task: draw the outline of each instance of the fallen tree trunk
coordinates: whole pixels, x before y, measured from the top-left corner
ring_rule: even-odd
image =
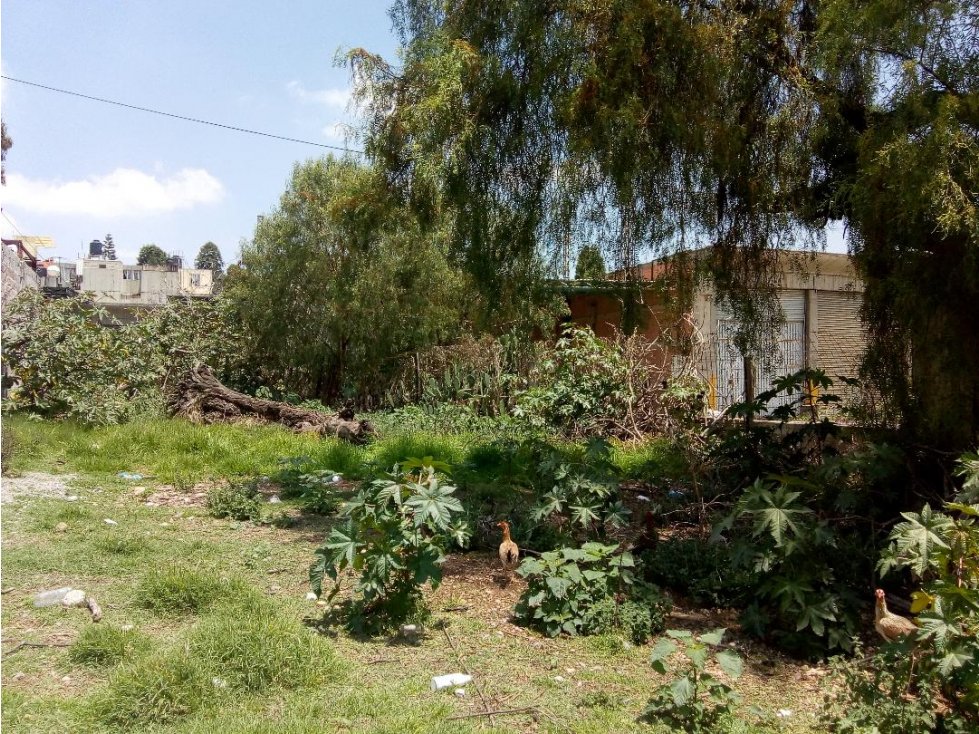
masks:
[[[228,421],[245,418],[257,418],[264,421],[278,423],[298,431],[304,431],[337,437],[355,443],[364,442],[374,431],[369,422],[354,420],[352,411],[344,411],[338,414],[329,414],[276,401],[253,397],[233,390],[222,384],[207,366],[200,366],[192,369],[178,382],[169,401],[169,408],[172,415],[184,417],[192,421],[208,423]]]

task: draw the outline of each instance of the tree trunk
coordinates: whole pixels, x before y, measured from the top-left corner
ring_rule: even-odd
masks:
[[[329,414],[280,402],[252,397],[230,389],[222,384],[205,365],[190,370],[177,385],[169,403],[171,414],[185,417],[192,421],[208,423],[251,417],[265,421],[278,423],[298,431],[305,431],[332,436],[356,443],[364,442],[373,432],[373,427],[366,421],[354,421],[352,411],[342,411],[338,414]]]

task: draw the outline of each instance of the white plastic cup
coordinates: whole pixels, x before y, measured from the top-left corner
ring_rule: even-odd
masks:
[[[431,690],[435,691],[451,687],[462,687],[472,681],[472,676],[461,673],[454,673],[445,675],[432,677],[431,682]]]

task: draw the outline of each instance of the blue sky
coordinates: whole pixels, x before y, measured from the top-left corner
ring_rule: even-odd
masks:
[[[245,0],[89,1],[3,0],[0,22],[0,62],[5,76],[188,116],[341,147],[347,143],[337,125],[350,119],[347,102],[350,74],[332,63],[337,50],[361,46],[392,58],[397,48],[385,2],[368,0],[359,3],[295,0],[285,3]],[[274,208],[296,162],[327,153],[325,149],[244,134],[115,107],[4,81],[2,85],[2,114],[14,143],[7,160],[8,187],[1,191],[3,211],[23,234],[51,235],[58,247],[45,253],[72,259],[93,239],[112,233],[120,259],[133,262],[140,246],[151,242],[193,260],[201,244],[209,240],[218,244],[227,263],[237,255],[240,240],[251,236],[257,216]],[[0,221],[5,236],[15,228],[5,218]]]
[[[3,0],[0,21],[0,65],[5,76],[182,115],[341,147],[348,144],[338,126],[352,118],[348,107],[349,73],[332,62],[338,50],[361,46],[393,59],[398,50],[384,0],[365,0],[354,3],[320,0],[291,0],[285,3],[249,0],[119,0]],[[53,236],[58,247],[43,254],[72,259],[87,249],[87,242],[111,232],[120,258],[132,263],[141,245],[152,242],[191,261],[204,241],[216,242],[228,263],[236,257],[241,239],[251,237],[257,216],[274,208],[296,162],[329,152],[321,148],[248,135],[108,105],[3,81],[0,106],[14,143],[7,160],[8,187],[0,192],[5,218],[0,218],[0,232]],[[838,231],[829,238],[830,251],[846,251]]]

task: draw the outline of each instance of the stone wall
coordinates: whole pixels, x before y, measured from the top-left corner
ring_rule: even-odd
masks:
[[[36,273],[19,258],[12,247],[0,247],[3,251],[2,273],[3,281],[2,301],[4,305],[12,298],[26,288],[37,288],[40,282]]]
[[[39,288],[39,279],[33,270],[18,258],[16,252],[10,247],[2,246],[2,261],[0,269],[0,275],[2,275],[2,302],[4,306],[21,291],[26,288]]]

